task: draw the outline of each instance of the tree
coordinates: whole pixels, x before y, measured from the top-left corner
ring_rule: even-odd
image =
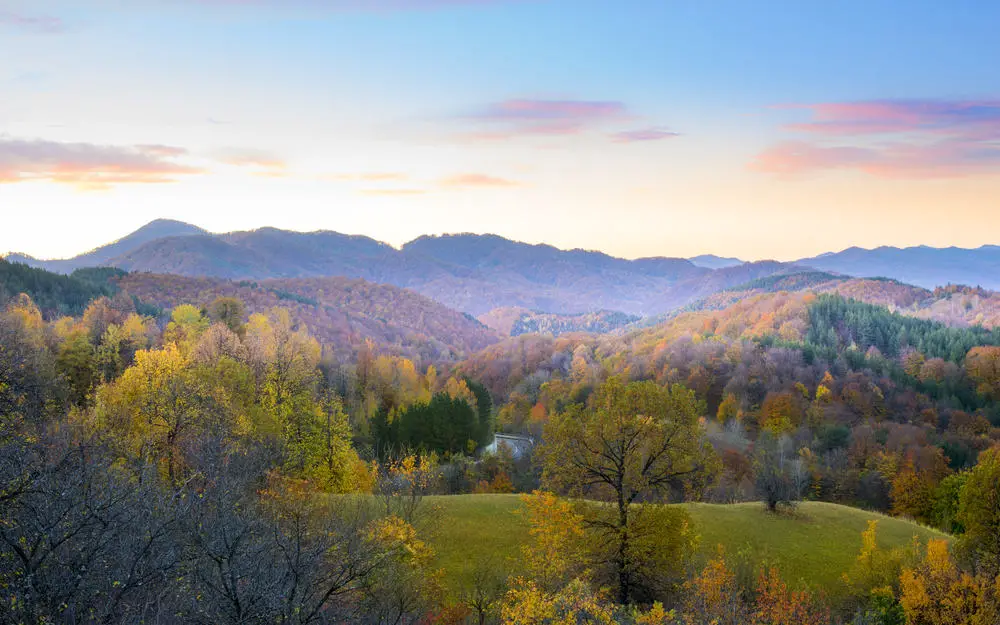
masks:
[[[966,357],[965,365],[968,376],[975,384],[979,393],[989,398],[1000,399],[1000,347],[992,346],[980,346],[970,350]]]
[[[961,539],[961,546],[974,560],[979,570],[992,577],[1000,575],[1000,447],[994,447],[980,454],[978,464],[972,469],[961,492],[957,519],[965,527],[965,533]]]
[[[228,327],[234,333],[242,336],[244,332],[244,327],[245,307],[242,301],[236,298],[230,297],[218,297],[208,307],[208,317],[214,322],[221,323]]]
[[[923,521],[928,519],[932,515],[933,497],[935,486],[927,472],[917,472],[912,461],[908,461],[906,465],[897,474],[893,480],[891,492],[893,515],[904,516]]]
[[[801,422],[801,411],[798,406],[795,396],[790,392],[772,393],[767,395],[761,408],[761,426],[776,436],[779,436],[794,429]]]
[[[543,466],[543,484],[552,490],[598,498],[612,503],[613,507],[587,506],[582,508],[589,530],[599,532],[613,547],[606,563],[611,566],[619,600],[623,604],[636,599],[646,580],[641,579],[645,563],[638,560],[644,553],[652,526],[644,526],[642,508],[632,504],[672,493],[681,494],[713,468],[714,455],[703,437],[699,421],[700,406],[693,392],[679,385],[663,387],[653,382],[633,382],[626,385],[615,377],[599,387],[587,410],[578,406],[552,418],[545,429],[545,439],[538,452]]]
[[[57,372],[66,380],[70,390],[70,401],[79,408],[85,408],[89,403],[94,386],[97,381],[95,366],[95,351],[86,333],[82,328],[69,334],[60,347],[55,362]]]
[[[720,424],[724,425],[731,421],[739,418],[740,412],[740,408],[739,401],[735,395],[731,393],[727,393],[720,404],[717,411],[717,418]]]
[[[758,497],[766,504],[768,511],[776,513],[780,505],[793,506],[801,497],[801,487],[790,469],[785,450],[787,439],[778,439],[765,432],[758,439],[755,446],[754,465],[755,490]],[[798,458],[793,462],[801,462]]]
[[[1000,620],[1000,579],[982,575],[974,576],[960,570],[949,553],[947,541],[942,539],[930,539],[927,544],[926,557],[916,567],[904,569],[900,577],[901,594],[900,599],[908,625],[992,625]]]
[[[189,362],[175,345],[171,344],[162,349],[137,352],[135,365],[131,367],[114,383],[100,388],[97,400],[97,415],[100,424],[116,434],[116,442],[134,458],[161,459],[170,485],[176,485],[184,466],[183,451],[185,444],[210,423],[210,418],[217,418],[223,414],[218,401],[202,380],[193,375],[189,368]]]

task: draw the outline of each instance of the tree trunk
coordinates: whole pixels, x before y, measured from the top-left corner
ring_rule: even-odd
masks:
[[[619,488],[618,499],[618,511],[619,515],[618,526],[618,538],[619,542],[618,547],[617,562],[619,589],[619,603],[623,605],[627,604],[631,593],[630,582],[630,576],[627,559],[628,555],[628,506],[620,489]]]

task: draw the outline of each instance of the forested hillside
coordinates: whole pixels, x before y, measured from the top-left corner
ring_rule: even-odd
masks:
[[[657,324],[684,312],[707,310],[722,310],[744,299],[767,293],[792,292],[805,292],[838,294],[846,298],[881,306],[904,315],[936,321],[955,327],[981,326],[991,328],[1000,324],[1000,293],[976,287],[953,285],[930,290],[889,279],[854,278],[821,272],[808,271],[778,274],[721,290],[672,312],[642,319],[635,324],[644,327]]]
[[[218,297],[234,297],[243,302],[249,313],[262,313],[279,306],[288,309],[294,322],[303,325],[340,361],[353,362],[358,352],[371,343],[377,350],[409,357],[426,364],[454,361],[499,340],[500,336],[470,316],[452,310],[408,290],[347,278],[327,278],[233,282],[228,280],[148,274],[129,274],[116,282],[123,292],[165,309],[172,309],[185,303],[203,308]]]
[[[110,268],[84,269],[75,270],[71,275],[56,274],[20,263],[10,262],[0,258],[0,307],[23,293],[29,295],[47,316],[72,315],[80,315],[90,302],[98,297],[114,295],[118,290],[113,279],[125,274],[122,270]]]
[[[479,316],[479,320],[487,326],[496,330],[505,336],[516,336],[532,333],[558,335],[576,332],[607,333],[618,330],[639,321],[639,317],[615,311],[601,311],[568,315],[531,311],[521,308],[499,308]]]

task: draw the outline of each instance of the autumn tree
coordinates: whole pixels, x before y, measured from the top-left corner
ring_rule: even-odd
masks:
[[[684,611],[687,624],[711,623],[718,625],[743,625],[748,622],[749,608],[737,581],[735,573],[728,567],[721,545],[718,555],[710,560],[701,571],[686,584]]]
[[[961,491],[957,519],[965,529],[961,541],[962,549],[973,558],[979,570],[992,577],[1000,576],[1000,447],[994,447],[980,454],[978,465],[971,470]]]
[[[830,620],[829,610],[822,607],[808,591],[790,589],[776,568],[772,567],[761,571],[756,587],[757,601],[750,622],[754,625],[826,625]]]
[[[767,432],[763,432],[755,444],[753,464],[754,468],[754,484],[757,497],[764,502],[770,512],[777,512],[779,506],[793,506],[801,499],[803,487],[801,471],[795,471],[801,460],[790,453],[788,438],[774,438]]]
[[[543,482],[549,489],[610,501],[612,506],[585,506],[581,508],[589,530],[598,534],[600,543],[609,545],[606,564],[610,566],[619,601],[626,603],[637,599],[647,580],[644,574],[649,572],[643,559],[650,553],[651,532],[663,530],[646,520],[653,507],[632,505],[671,493],[683,493],[686,486],[695,483],[714,467],[714,456],[704,440],[699,420],[700,406],[692,391],[678,385],[663,387],[651,382],[622,383],[618,378],[612,378],[598,389],[588,408],[577,407],[552,418],[545,429],[545,441],[539,450],[543,466]],[[675,532],[686,531],[682,521],[668,525]],[[684,548],[677,544],[675,554],[682,562]]]
[[[932,539],[927,542],[926,556],[916,567],[903,569],[900,579],[901,592],[900,603],[904,610],[907,625],[991,625],[1000,621],[1000,579],[984,575],[975,576],[960,570],[949,552],[947,540]]]
[[[187,360],[175,345],[171,344],[160,350],[141,351],[136,354],[136,364],[128,369],[115,383],[102,387],[98,395],[97,415],[100,425],[115,433],[117,442],[134,458],[161,459],[169,484],[175,485],[183,467],[183,448],[187,440],[207,423],[207,416],[214,411],[210,395],[190,374]]]
[[[218,297],[207,308],[208,316],[213,322],[222,323],[237,335],[242,335],[244,331],[245,306],[241,300],[233,297]]]
[[[982,346],[971,349],[966,356],[965,367],[969,378],[976,384],[977,390],[980,394],[993,399],[1000,399],[1000,347],[992,346]]]

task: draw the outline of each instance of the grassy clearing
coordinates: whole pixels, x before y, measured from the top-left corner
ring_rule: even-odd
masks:
[[[700,537],[701,558],[715,553],[721,544],[729,555],[746,554],[751,563],[777,565],[787,581],[831,592],[839,587],[841,574],[849,569],[860,548],[861,534],[870,519],[879,519],[879,545],[886,548],[905,546],[916,536],[921,542],[946,535],[908,521],[834,504],[805,502],[789,515],[769,515],[759,503],[726,505],[704,504],[684,504]],[[455,496],[427,497],[426,502],[435,512],[426,521],[425,534],[436,550],[439,564],[444,570],[449,588],[456,593],[478,566],[503,567],[513,573],[519,572],[519,547],[529,539],[526,521],[517,513],[521,506],[518,495],[462,495]]]

